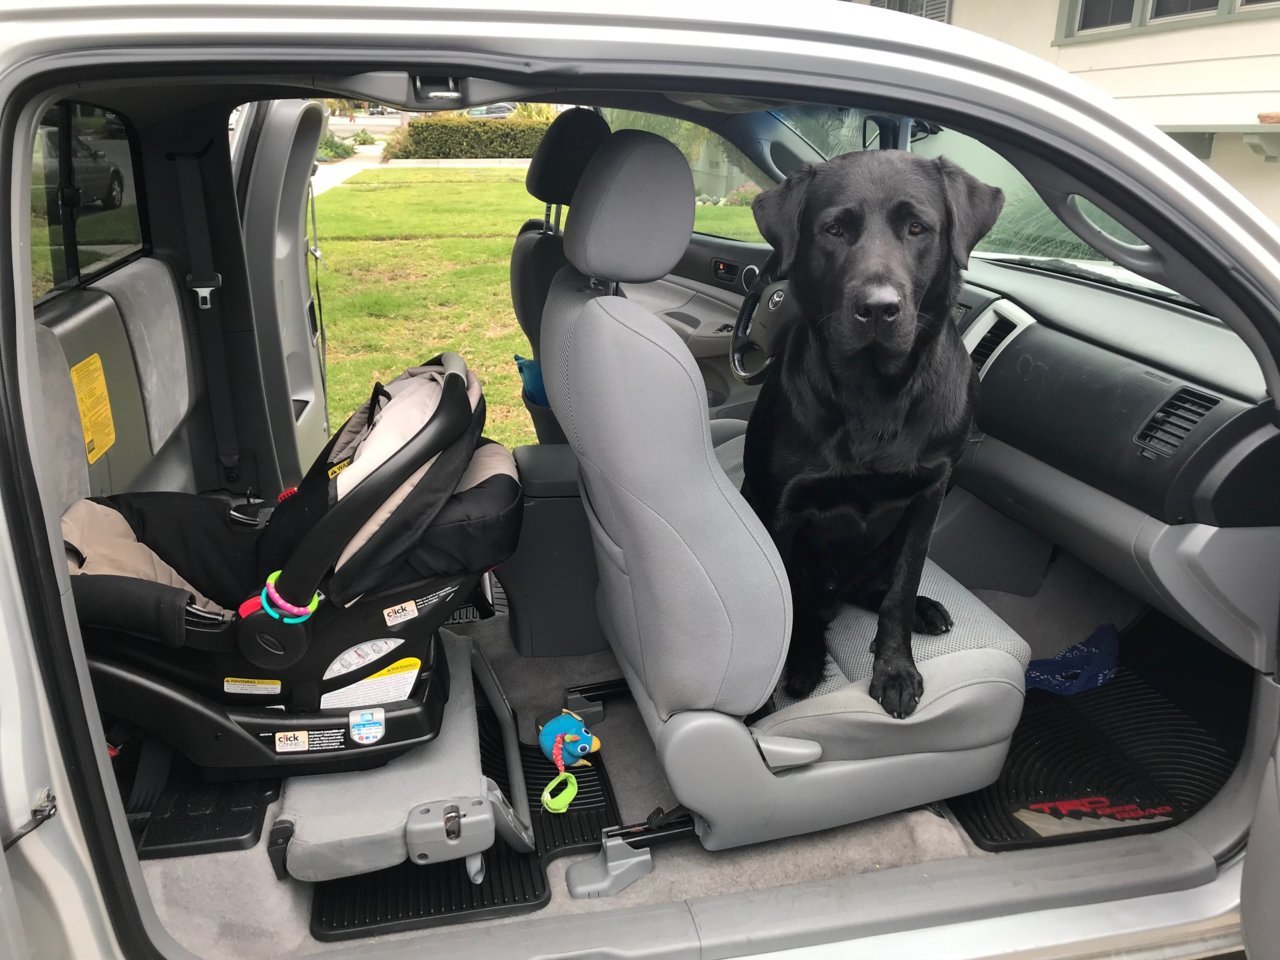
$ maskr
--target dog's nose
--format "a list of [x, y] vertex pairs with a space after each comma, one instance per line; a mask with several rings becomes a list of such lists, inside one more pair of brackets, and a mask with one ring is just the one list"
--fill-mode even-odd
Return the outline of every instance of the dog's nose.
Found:
[[901, 308], [900, 296], [890, 287], [883, 284], [866, 289], [857, 302], [855, 309], [855, 318], [864, 322], [891, 322], [898, 316]]

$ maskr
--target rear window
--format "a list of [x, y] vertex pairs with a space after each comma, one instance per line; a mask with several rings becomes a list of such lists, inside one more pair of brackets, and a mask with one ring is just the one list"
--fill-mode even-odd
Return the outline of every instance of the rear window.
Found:
[[37, 300], [56, 290], [76, 286], [142, 250], [143, 242], [132, 140], [126, 120], [117, 113], [87, 104], [63, 101], [47, 111], [38, 128], [33, 149], [31, 195], [32, 296]]

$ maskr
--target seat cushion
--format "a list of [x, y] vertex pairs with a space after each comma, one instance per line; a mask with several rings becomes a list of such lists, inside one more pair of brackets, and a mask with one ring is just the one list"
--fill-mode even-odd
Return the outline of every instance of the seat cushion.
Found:
[[956, 624], [950, 632], [935, 636], [915, 634], [911, 646], [924, 683], [924, 694], [915, 712], [906, 719], [892, 719], [868, 693], [874, 661], [869, 647], [876, 631], [877, 614], [847, 605], [828, 629], [827, 676], [810, 697], [796, 702], [780, 684], [773, 697], [778, 710], [753, 725], [755, 733], [811, 739], [823, 745], [823, 760], [850, 760], [915, 753], [964, 750], [1008, 740], [1020, 715], [1030, 649], [1020, 636], [977, 598], [934, 563], [927, 560], [919, 592], [945, 604]]

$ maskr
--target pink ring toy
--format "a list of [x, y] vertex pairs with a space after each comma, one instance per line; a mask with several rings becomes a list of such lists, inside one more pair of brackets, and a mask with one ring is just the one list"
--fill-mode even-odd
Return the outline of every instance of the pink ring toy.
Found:
[[272, 603], [282, 612], [295, 617], [308, 617], [312, 611], [311, 606], [298, 606], [285, 601], [280, 595], [275, 586], [275, 581], [280, 572], [276, 571], [267, 578], [266, 585], [267, 593]]

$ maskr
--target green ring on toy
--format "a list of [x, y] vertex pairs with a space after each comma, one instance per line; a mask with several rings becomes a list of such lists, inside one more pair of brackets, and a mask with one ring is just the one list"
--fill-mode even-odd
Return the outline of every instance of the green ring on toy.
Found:
[[[319, 602], [319, 593], [315, 593], [306, 607], [297, 606], [289, 603], [282, 598], [275, 587], [275, 583], [282, 571], [278, 570], [271, 573], [267, 578], [261, 597], [263, 609], [275, 619], [280, 619], [287, 624], [295, 624], [304, 622], [317, 610]], [[280, 613], [271, 607], [271, 603], [280, 608]], [[288, 613], [292, 616], [282, 616], [282, 613]]]
[[[575, 775], [566, 772], [562, 772], [549, 782], [542, 792], [541, 801], [544, 808], [549, 812], [555, 814], [562, 814], [566, 812], [578, 793], [578, 786]], [[558, 793], [554, 792], [559, 789]]]

